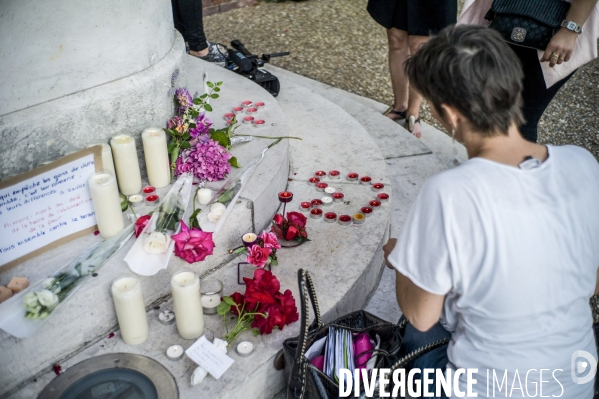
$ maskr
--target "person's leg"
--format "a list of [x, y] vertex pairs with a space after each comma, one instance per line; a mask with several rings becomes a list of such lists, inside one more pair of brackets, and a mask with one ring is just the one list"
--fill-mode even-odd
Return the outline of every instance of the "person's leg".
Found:
[[203, 17], [202, 0], [177, 0], [181, 18], [184, 29], [184, 40], [189, 43], [190, 54], [200, 57], [206, 56], [209, 52], [208, 45], [204, 31], [203, 24]]
[[[418, 122], [414, 123], [413, 127], [410, 127], [410, 116], [414, 116], [415, 121], [419, 119], [419, 112], [423, 97], [417, 92], [410, 88], [409, 91], [408, 104], [406, 114], [408, 118], [406, 126], [412, 133], [415, 137], [420, 138], [421, 136], [421, 123]], [[410, 54], [415, 54], [422, 44], [429, 40], [429, 36], [414, 36], [410, 35], [408, 38], [408, 43], [410, 51]]]
[[539, 60], [537, 54], [537, 50], [514, 45], [510, 45], [521, 61], [524, 74], [522, 95], [523, 99], [523, 115], [526, 122], [520, 128], [522, 136], [527, 140], [532, 142], [536, 142], [538, 137], [538, 124], [545, 110], [559, 90], [570, 78], [574, 72], [547, 89], [545, 82]]
[[[404, 69], [404, 64], [409, 54], [408, 40], [408, 36], [407, 32], [396, 28], [387, 29], [388, 44], [389, 48], [389, 67], [394, 97], [393, 110], [399, 112], [405, 111], [408, 105], [408, 84]], [[386, 116], [393, 120], [401, 119], [400, 115], [394, 113], [390, 113]]]

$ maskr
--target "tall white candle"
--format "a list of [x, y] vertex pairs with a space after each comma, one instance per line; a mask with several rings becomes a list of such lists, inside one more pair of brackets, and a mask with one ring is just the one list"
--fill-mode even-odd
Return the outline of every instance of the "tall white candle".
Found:
[[102, 169], [111, 171], [115, 176], [117, 174], [116, 173], [113, 160], [111, 146], [105, 143], [96, 143], [91, 145], [87, 148], [99, 145], [103, 146], [102, 147], [102, 162], [103, 166]]
[[198, 190], [197, 195], [197, 201], [199, 205], [205, 205], [209, 203], [212, 198], [213, 194], [212, 190], [211, 190], [207, 188], [202, 188]]
[[157, 188], [163, 188], [170, 184], [170, 171], [165, 131], [157, 127], [152, 127], [142, 131], [142, 139], [147, 172], [148, 178], [151, 185]]
[[123, 340], [130, 345], [137, 345], [143, 343], [148, 337], [149, 332], [146, 312], [141, 288], [141, 284], [137, 278], [133, 276], [123, 276], [118, 278], [113, 282], [112, 289], [112, 295]]
[[131, 136], [122, 134], [113, 137], [110, 142], [112, 150], [118, 183], [119, 188], [122, 193], [126, 195], [132, 195], [140, 192], [142, 186], [140, 170], [135, 142]]
[[202, 335], [204, 328], [204, 324], [201, 300], [200, 295], [200, 281], [198, 276], [193, 272], [186, 269], [175, 274], [171, 280], [171, 286], [174, 305], [175, 318], [179, 334], [183, 339], [195, 339]]
[[91, 197], [99, 232], [103, 238], [109, 238], [116, 235], [123, 230], [124, 224], [119, 195], [115, 176], [110, 171], [104, 171], [92, 175], [88, 181]]

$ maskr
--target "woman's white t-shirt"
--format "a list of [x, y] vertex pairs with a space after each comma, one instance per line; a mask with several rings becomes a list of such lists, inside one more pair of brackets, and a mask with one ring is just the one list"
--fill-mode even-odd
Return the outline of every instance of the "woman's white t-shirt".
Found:
[[[474, 391], [481, 397], [556, 397], [582, 399], [593, 398], [593, 381], [581, 385], [574, 383], [571, 374], [572, 354], [582, 349], [597, 359], [589, 300], [594, 292], [599, 264], [599, 164], [588, 151], [575, 146], [549, 147], [549, 158], [536, 169], [524, 170], [480, 158], [473, 158], [455, 168], [429, 178], [424, 185], [406, 220], [399, 242], [389, 257], [390, 263], [419, 287], [431, 293], [445, 296], [444, 322], [453, 335], [448, 348], [449, 369], [476, 368]], [[461, 391], [466, 389], [466, 377], [461, 375]]]

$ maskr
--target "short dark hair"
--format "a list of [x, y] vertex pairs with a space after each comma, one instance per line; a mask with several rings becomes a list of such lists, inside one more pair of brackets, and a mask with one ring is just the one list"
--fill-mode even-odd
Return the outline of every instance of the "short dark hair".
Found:
[[427, 99], [444, 118], [444, 114], [441, 103], [457, 108], [470, 122], [475, 129], [486, 135], [506, 134], [510, 125], [515, 122], [519, 127], [524, 121], [521, 110], [522, 104], [522, 85], [523, 73], [519, 59], [495, 30], [477, 26], [449, 26], [427, 42], [411, 57], [406, 61], [405, 68], [410, 84]]

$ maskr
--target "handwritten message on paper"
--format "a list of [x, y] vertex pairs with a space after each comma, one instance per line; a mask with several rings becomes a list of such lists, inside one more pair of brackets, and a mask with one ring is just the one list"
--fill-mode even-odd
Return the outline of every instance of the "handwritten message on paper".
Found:
[[202, 367], [216, 379], [219, 379], [224, 373], [234, 362], [234, 360], [221, 351], [203, 336], [185, 351], [186, 355], [192, 359], [197, 364]]
[[94, 154], [90, 154], [0, 190], [0, 266], [26, 255], [59, 239], [96, 225], [96, 220], [88, 184], [88, 180], [95, 171]]

